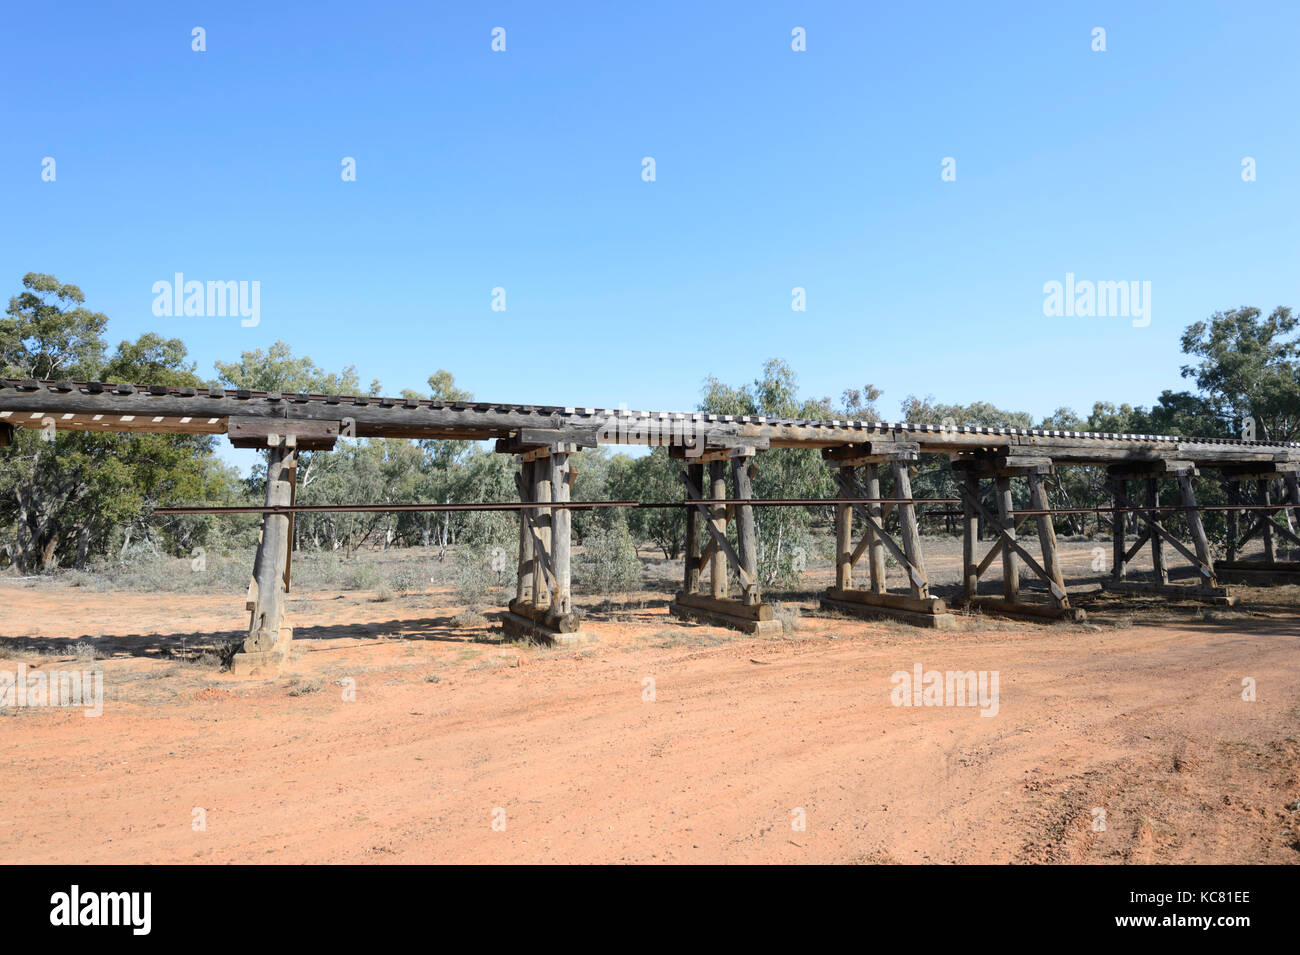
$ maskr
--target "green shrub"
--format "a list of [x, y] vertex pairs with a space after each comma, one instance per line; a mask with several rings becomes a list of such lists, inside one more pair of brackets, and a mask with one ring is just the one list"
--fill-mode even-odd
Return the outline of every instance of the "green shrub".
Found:
[[453, 578], [456, 592], [469, 607], [477, 607], [488, 601], [489, 595], [495, 592], [504, 595], [513, 590], [517, 576], [517, 565], [503, 546], [485, 543], [458, 547], [453, 556]]
[[576, 556], [576, 579], [583, 591], [608, 596], [627, 593], [640, 587], [643, 580], [643, 569], [625, 521], [616, 521], [606, 528], [595, 528], [584, 541], [581, 553]]
[[353, 567], [345, 574], [343, 583], [344, 589], [355, 590], [373, 590], [378, 586], [381, 580], [381, 574], [374, 561], [357, 561]]

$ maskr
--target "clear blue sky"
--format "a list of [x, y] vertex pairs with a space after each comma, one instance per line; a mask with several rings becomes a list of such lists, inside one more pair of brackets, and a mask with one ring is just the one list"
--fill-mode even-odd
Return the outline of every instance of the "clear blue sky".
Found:
[[[110, 344], [151, 329], [185, 340], [205, 377], [215, 361], [283, 339], [330, 370], [349, 364], [395, 393], [445, 366], [480, 399], [689, 410], [707, 374], [743, 383], [771, 356], [787, 358], [812, 396], [874, 382], [887, 418], [909, 392], [947, 402], [987, 401], [1042, 416], [1064, 404], [1085, 412], [1095, 399], [1150, 404], [1164, 387], [1180, 388], [1178, 335], [1187, 323], [1237, 305], [1300, 305], [1299, 5], [1292, 3], [730, 3], [309, 3], [104, 3], [7, 5], [0, 73], [3, 296], [15, 293], [25, 271], [46, 271], [84, 288], [88, 305], [111, 316]], [[1044, 318], [1042, 285], [1070, 271], [1082, 279], [1151, 281], [1152, 324], [1140, 329], [1124, 318]], [[155, 318], [151, 285], [180, 271], [191, 279], [260, 281], [261, 325], [243, 329], [236, 318]], [[807, 313], [790, 311], [792, 287], [807, 288]], [[340, 180], [342, 157], [356, 157], [357, 182]], [[657, 182], [641, 181], [641, 157], [656, 158]], [[941, 159], [956, 158], [957, 181], [941, 182]], [[791, 51], [793, 27], [807, 29], [807, 52]], [[1258, 181], [1241, 181], [1244, 156], [1257, 159]], [[506, 288], [507, 312], [490, 310], [493, 287]], [[495, 26], [507, 29], [507, 52], [490, 51]], [[205, 28], [207, 52], [191, 51], [192, 27]], [[56, 158], [57, 181], [41, 181], [43, 157]], [[1091, 50], [1093, 27], [1106, 28], [1106, 53]]]

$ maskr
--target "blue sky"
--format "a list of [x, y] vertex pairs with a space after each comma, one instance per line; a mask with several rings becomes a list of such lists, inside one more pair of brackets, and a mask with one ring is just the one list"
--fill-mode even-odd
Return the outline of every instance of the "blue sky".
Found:
[[[445, 366], [481, 399], [680, 410], [695, 407], [705, 375], [743, 383], [771, 356], [786, 358], [815, 397], [874, 382], [891, 419], [908, 393], [953, 403], [983, 400], [1042, 416], [1065, 404], [1085, 412], [1095, 400], [1150, 404], [1164, 388], [1181, 388], [1179, 336], [1186, 324], [1235, 305], [1300, 305], [1300, 139], [1299, 4], [456, 3], [313, 3], [292, 11], [271, 3], [11, 4], [0, 71], [3, 295], [14, 294], [25, 271], [46, 271], [84, 288], [88, 305], [111, 316], [110, 343], [151, 330], [184, 338], [205, 377], [214, 363], [283, 339], [330, 370], [349, 364], [393, 393]], [[236, 318], [154, 317], [152, 285], [180, 270], [188, 279], [260, 281], [261, 324], [243, 329]], [[1070, 272], [1081, 279], [1150, 281], [1153, 320], [1043, 316], [1043, 285]], [[793, 287], [807, 289], [807, 312], [791, 311]], [[356, 158], [357, 181], [341, 181], [342, 157]], [[1255, 157], [1258, 181], [1242, 182], [1241, 160]], [[807, 52], [791, 51], [793, 27], [806, 28]], [[194, 26], [206, 29], [206, 53], [190, 50]], [[506, 52], [491, 51], [491, 30], [506, 28]], [[657, 181], [642, 181], [642, 157], [655, 157]], [[491, 311], [492, 288], [506, 289], [506, 312]], [[942, 158], [956, 159], [956, 181], [941, 181]], [[45, 156], [57, 161], [55, 182], [40, 179]], [[1091, 50], [1096, 26], [1106, 28], [1106, 52]]]

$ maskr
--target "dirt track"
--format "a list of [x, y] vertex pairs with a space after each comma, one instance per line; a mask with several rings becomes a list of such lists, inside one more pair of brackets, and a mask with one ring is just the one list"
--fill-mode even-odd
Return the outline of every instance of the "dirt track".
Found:
[[[1192, 862], [1295, 863], [1300, 854], [1300, 615], [1230, 616], [1155, 626], [1055, 627], [998, 623], [980, 632], [945, 634], [839, 619], [806, 619], [794, 635], [759, 640], [669, 622], [661, 601], [586, 625], [599, 641], [575, 651], [493, 644], [487, 630], [453, 630], [448, 597], [374, 603], [355, 597], [296, 602], [298, 659], [283, 680], [247, 683], [205, 667], [158, 658], [239, 628], [244, 620], [227, 596], [108, 594], [10, 585], [3, 627], [28, 639], [7, 641], [0, 668], [75, 666], [23, 648], [61, 646], [84, 633], [98, 634], [108, 696], [102, 718], [49, 709], [0, 710], [0, 843], [9, 861], [34, 862]], [[999, 671], [999, 712], [989, 719], [970, 708], [891, 706], [891, 674], [920, 662], [926, 669]], [[1257, 680], [1258, 702], [1241, 700], [1243, 676]], [[1106, 810], [1105, 832], [1092, 831], [1094, 807]], [[206, 831], [192, 828], [196, 807], [206, 812]], [[806, 813], [806, 830], [792, 828], [796, 808]], [[356, 701], [342, 699], [347, 679], [355, 680]], [[654, 702], [643, 700], [646, 677], [654, 680]], [[504, 832], [492, 828], [497, 808], [504, 810]]]

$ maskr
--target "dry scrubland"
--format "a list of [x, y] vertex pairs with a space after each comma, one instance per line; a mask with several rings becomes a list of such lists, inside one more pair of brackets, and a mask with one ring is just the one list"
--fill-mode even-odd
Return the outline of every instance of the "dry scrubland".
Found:
[[[1094, 594], [1079, 597], [1091, 616], [1085, 625], [1045, 625], [972, 617], [963, 633], [938, 633], [817, 613], [814, 594], [831, 580], [829, 565], [814, 561], [797, 591], [772, 594], [787, 625], [781, 637], [747, 638], [719, 628], [681, 624], [665, 612], [681, 566], [643, 551], [644, 591], [579, 598], [590, 643], [560, 650], [502, 641], [494, 616], [504, 599], [425, 551], [387, 551], [343, 561], [327, 556], [296, 556], [290, 610], [297, 643], [290, 670], [276, 680], [236, 681], [220, 665], [242, 633], [249, 557], [210, 558], [201, 573], [184, 561], [145, 561], [104, 573], [1, 579], [0, 669], [100, 667], [105, 681], [104, 715], [94, 720], [70, 710], [0, 708], [0, 763], [8, 780], [0, 799], [0, 843], [10, 860], [34, 862], [426, 861], [1153, 862], [1300, 862], [1300, 597], [1297, 588], [1242, 589], [1243, 606], [1227, 609]], [[991, 719], [970, 708], [892, 706], [890, 674], [920, 662], [926, 669], [995, 670], [1000, 673], [1000, 711]], [[960, 542], [932, 538], [926, 553], [939, 593], [956, 582]], [[1074, 583], [1091, 577], [1094, 541], [1063, 541], [1066, 572]], [[1258, 701], [1241, 700], [1242, 678], [1256, 680]], [[194, 809], [205, 810], [206, 829], [194, 831]], [[1098, 808], [1106, 810], [1106, 830], [1092, 829]]]

